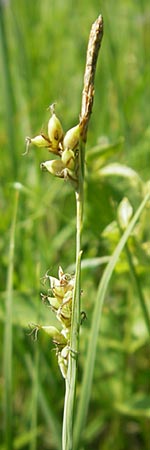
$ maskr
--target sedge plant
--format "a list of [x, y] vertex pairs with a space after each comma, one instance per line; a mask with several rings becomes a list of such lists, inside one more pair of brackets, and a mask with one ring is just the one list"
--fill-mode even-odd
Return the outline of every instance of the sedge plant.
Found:
[[[149, 197], [149, 193], [147, 193], [143, 201], [136, 212], [131, 221], [128, 221], [127, 226], [114, 252], [111, 257], [100, 281], [96, 298], [92, 324], [86, 361], [80, 392], [80, 399], [76, 416], [76, 420], [74, 424], [78, 360], [79, 352], [79, 341], [80, 325], [82, 320], [80, 304], [81, 292], [81, 268], [82, 246], [83, 213], [84, 203], [84, 180], [85, 148], [89, 122], [92, 111], [94, 96], [94, 83], [97, 60], [103, 34], [103, 17], [100, 15], [92, 26], [89, 38], [85, 70], [79, 123], [65, 133], [61, 123], [56, 114], [56, 107], [54, 103], [49, 107], [51, 116], [48, 122], [47, 131], [46, 135], [42, 133], [32, 138], [26, 137], [26, 153], [28, 153], [30, 145], [34, 145], [40, 148], [46, 148], [49, 153], [54, 156], [54, 159], [47, 160], [41, 163], [41, 169], [48, 172], [52, 175], [60, 178], [71, 185], [75, 193], [76, 205], [76, 257], [75, 274], [65, 273], [60, 264], [58, 271], [58, 279], [48, 273], [44, 276], [49, 285], [46, 296], [42, 294], [42, 300], [47, 303], [55, 314], [59, 324], [58, 328], [50, 325], [44, 326], [36, 324], [32, 328], [31, 332], [37, 337], [38, 332], [43, 332], [48, 334], [54, 343], [59, 366], [63, 377], [65, 381], [65, 395], [62, 434], [62, 450], [78, 450], [87, 413], [90, 397], [98, 335], [101, 317], [102, 307], [110, 278], [121, 252], [125, 246], [130, 235]], [[144, 300], [140, 297], [148, 328], [150, 323], [146, 308], [144, 304]]]
[[48, 123], [47, 131], [47, 135], [41, 134], [32, 138], [26, 137], [26, 150], [25, 154], [28, 153], [29, 147], [32, 144], [40, 148], [45, 147], [55, 158], [41, 163], [41, 169], [47, 171], [51, 174], [71, 183], [75, 192], [76, 204], [76, 267], [74, 276], [63, 272], [61, 265], [58, 270], [58, 279], [47, 274], [45, 278], [49, 280], [50, 286], [47, 295], [42, 296], [43, 300], [48, 302], [61, 325], [61, 330], [51, 326], [43, 326], [37, 325], [33, 326], [32, 331], [36, 337], [39, 330], [46, 332], [52, 339], [55, 345], [58, 362], [62, 375], [65, 379], [66, 389], [64, 405], [64, 411], [62, 437], [62, 450], [72, 450], [73, 446], [73, 423], [75, 404], [77, 372], [77, 367], [79, 348], [79, 335], [81, 319], [80, 303], [81, 289], [80, 277], [81, 275], [81, 266], [82, 244], [81, 240], [82, 232], [84, 193], [84, 163], [85, 147], [89, 121], [92, 111], [94, 96], [94, 82], [97, 60], [103, 34], [103, 17], [100, 15], [92, 26], [89, 38], [84, 78], [80, 118], [79, 123], [65, 133], [55, 111], [55, 104], [50, 105], [51, 116]]

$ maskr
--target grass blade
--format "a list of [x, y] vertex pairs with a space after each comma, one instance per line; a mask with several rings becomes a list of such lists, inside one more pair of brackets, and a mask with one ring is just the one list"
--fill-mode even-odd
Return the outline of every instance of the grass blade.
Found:
[[94, 309], [91, 330], [85, 367], [81, 389], [79, 402], [78, 406], [75, 426], [74, 441], [74, 450], [78, 449], [82, 431], [84, 426], [87, 414], [90, 398], [92, 383], [93, 376], [97, 342], [100, 324], [102, 313], [102, 308], [110, 279], [116, 264], [121, 253], [132, 231], [150, 196], [149, 194], [147, 194], [137, 210], [128, 227], [121, 238], [104, 272], [98, 288], [97, 296]]

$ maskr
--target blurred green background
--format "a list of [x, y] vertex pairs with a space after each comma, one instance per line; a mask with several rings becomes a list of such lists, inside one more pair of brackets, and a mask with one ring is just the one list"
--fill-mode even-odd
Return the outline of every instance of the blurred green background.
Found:
[[[96, 72], [94, 106], [89, 128], [86, 157], [85, 206], [83, 241], [83, 259], [88, 260], [82, 272], [82, 307], [86, 312], [88, 319], [81, 329], [81, 347], [79, 361], [79, 379], [81, 379], [86, 355], [87, 342], [96, 290], [103, 268], [98, 262], [94, 265], [93, 258], [110, 255], [118, 242], [119, 236], [115, 220], [117, 207], [124, 196], [128, 197], [135, 212], [147, 189], [149, 177], [150, 159], [149, 145], [150, 139], [149, 107], [150, 103], [150, 5], [148, 0], [129, 1], [65, 0], [0, 0], [0, 68], [1, 78], [0, 101], [0, 141], [1, 155], [0, 174], [1, 178], [0, 195], [0, 247], [1, 255], [0, 296], [1, 346], [2, 371], [0, 388], [1, 402], [0, 430], [2, 434], [0, 449], [60, 450], [64, 389], [64, 382], [61, 377], [51, 342], [41, 335], [35, 344], [29, 335], [29, 323], [54, 324], [54, 316], [41, 302], [40, 293], [47, 291], [42, 279], [47, 270], [56, 277], [59, 264], [66, 270], [75, 263], [75, 202], [73, 189], [65, 182], [40, 171], [40, 163], [48, 158], [47, 150], [32, 148], [27, 156], [21, 156], [25, 149], [25, 137], [38, 135], [45, 128], [49, 118], [48, 105], [57, 101], [56, 111], [65, 131], [78, 123], [87, 44], [91, 24], [101, 12], [104, 18], [104, 35]], [[115, 270], [104, 308], [96, 361], [90, 409], [80, 448], [85, 449], [150, 450], [150, 369], [149, 364], [150, 356], [147, 331], [126, 256], [123, 254]], [[148, 305], [150, 291], [150, 247], [149, 210], [147, 206], [129, 242], [142, 290]], [[100, 169], [110, 164], [110, 176], [100, 175]], [[12, 360], [12, 393], [8, 390], [10, 377]], [[120, 168], [131, 167], [134, 172], [125, 174]], [[5, 428], [4, 417], [8, 415], [12, 423]], [[116, 176], [114, 163], [119, 163], [120, 176]], [[80, 383], [76, 391], [80, 396]], [[92, 156], [92, 148], [98, 149]]]

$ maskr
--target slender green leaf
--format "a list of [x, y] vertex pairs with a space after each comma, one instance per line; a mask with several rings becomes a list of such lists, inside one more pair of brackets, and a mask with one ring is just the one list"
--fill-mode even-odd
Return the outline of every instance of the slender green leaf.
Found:
[[[108, 263], [110, 259], [110, 256], [101, 256], [103, 257], [87, 258], [82, 260], [81, 263], [81, 267], [82, 271], [88, 269], [93, 269], [97, 268], [97, 267], [102, 265]], [[73, 264], [68, 267], [68, 271], [72, 271], [71, 272], [75, 270], [75, 264]]]
[[150, 420], [150, 396], [140, 395], [139, 394], [132, 397], [131, 397], [129, 402], [127, 403], [117, 403], [116, 406], [117, 411], [124, 415], [129, 415], [134, 417], [149, 418]]
[[117, 176], [129, 179], [132, 186], [138, 186], [142, 188], [143, 183], [142, 180], [137, 172], [131, 168], [124, 165], [122, 165], [118, 163], [112, 163], [100, 169], [99, 174], [102, 177], [108, 177]]

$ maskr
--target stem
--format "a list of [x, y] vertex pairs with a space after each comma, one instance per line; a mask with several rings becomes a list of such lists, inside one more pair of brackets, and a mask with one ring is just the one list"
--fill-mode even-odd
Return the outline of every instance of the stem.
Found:
[[[72, 450], [73, 446], [73, 422], [75, 399], [76, 388], [77, 368], [77, 359], [79, 347], [79, 340], [80, 318], [80, 294], [81, 290], [80, 286], [81, 264], [81, 257], [82, 253], [81, 248], [82, 221], [83, 211], [83, 178], [81, 168], [81, 161], [79, 161], [79, 182], [78, 191], [75, 192], [76, 198], [76, 260], [75, 283], [74, 294], [73, 298], [72, 311], [72, 322], [71, 326], [70, 347], [69, 362], [67, 375], [66, 382], [66, 390], [64, 408], [63, 426], [62, 441], [62, 450]], [[82, 145], [81, 143], [80, 152], [81, 156], [81, 149]]]
[[4, 378], [5, 382], [4, 399], [4, 410], [5, 430], [5, 434], [6, 450], [11, 450], [13, 446], [12, 439], [12, 328], [13, 294], [13, 282], [14, 260], [15, 234], [16, 222], [19, 194], [18, 190], [15, 194], [15, 200], [13, 216], [10, 234], [10, 240], [8, 270], [7, 276], [6, 299], [6, 318], [4, 336]]
[[17, 165], [16, 144], [15, 130], [14, 121], [14, 117], [16, 110], [15, 97], [13, 89], [13, 85], [9, 61], [10, 61], [9, 49], [7, 39], [7, 27], [5, 19], [5, 8], [4, 4], [0, 1], [0, 37], [2, 56], [2, 63], [4, 75], [4, 81], [5, 85], [4, 86], [5, 90], [6, 120], [7, 132], [8, 142], [10, 153], [9, 157], [11, 161], [12, 165], [12, 172], [15, 179], [17, 175], [17, 169], [18, 163]]
[[80, 132], [79, 155], [78, 187], [76, 191], [76, 264], [75, 283], [72, 307], [72, 319], [70, 341], [70, 349], [68, 369], [66, 381], [66, 390], [64, 408], [62, 440], [62, 450], [73, 450], [73, 424], [75, 404], [76, 385], [77, 373], [78, 352], [79, 348], [80, 315], [80, 296], [81, 290], [80, 286], [81, 270], [81, 257], [82, 253], [81, 246], [82, 224], [83, 213], [84, 195], [83, 189], [84, 181], [84, 164], [85, 146], [89, 121], [92, 111], [94, 95], [94, 82], [97, 59], [103, 33], [103, 21], [102, 16], [99, 16], [92, 26], [89, 38], [84, 78], [84, 84], [83, 88], [80, 121]]

